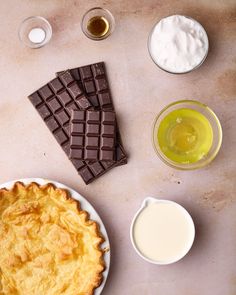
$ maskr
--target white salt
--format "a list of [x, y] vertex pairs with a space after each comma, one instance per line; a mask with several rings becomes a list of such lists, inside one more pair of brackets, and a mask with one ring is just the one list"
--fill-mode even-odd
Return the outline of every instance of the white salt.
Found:
[[42, 43], [45, 39], [46, 35], [45, 31], [41, 28], [34, 28], [29, 32], [28, 36], [29, 40], [34, 43]]

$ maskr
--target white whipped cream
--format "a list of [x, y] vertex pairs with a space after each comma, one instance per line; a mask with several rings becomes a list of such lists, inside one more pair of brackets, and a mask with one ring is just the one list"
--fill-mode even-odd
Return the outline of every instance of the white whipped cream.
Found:
[[153, 59], [162, 69], [175, 73], [181, 73], [189, 71], [201, 64], [207, 54], [209, 44], [206, 32], [202, 26], [196, 21], [187, 17], [179, 15], [174, 15], [162, 19], [161, 21], [156, 24], [150, 36], [149, 45], [150, 53]]

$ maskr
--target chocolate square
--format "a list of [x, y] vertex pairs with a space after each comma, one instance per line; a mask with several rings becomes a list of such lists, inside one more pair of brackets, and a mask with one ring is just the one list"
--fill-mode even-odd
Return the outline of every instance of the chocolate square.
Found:
[[50, 82], [49, 83], [49, 84], [52, 89], [54, 93], [58, 93], [59, 91], [63, 89], [63, 85], [60, 81], [60, 80], [56, 78], [54, 79]]
[[61, 124], [62, 125], [64, 125], [69, 122], [69, 118], [70, 120], [68, 113], [67, 115], [66, 111], [63, 110], [61, 111], [60, 112], [56, 114], [56, 117]]
[[48, 100], [48, 104], [50, 108], [54, 113], [60, 109], [61, 109], [62, 106], [61, 105], [56, 97], [55, 97], [49, 101]]
[[44, 86], [38, 90], [39, 93], [44, 100], [46, 100], [52, 96], [53, 96], [53, 92], [51, 90], [48, 85], [46, 85]]
[[38, 109], [38, 110], [40, 114], [43, 119], [44, 120], [51, 116], [51, 113], [48, 107], [44, 104], [45, 105], [40, 106]]
[[61, 102], [63, 105], [64, 106], [68, 105], [68, 102], [69, 104], [72, 100], [73, 102], [73, 100], [69, 94], [65, 89], [62, 93], [61, 91], [59, 95], [58, 93], [58, 97]]
[[[79, 111], [73, 110], [70, 124], [71, 128], [70, 153], [70, 157], [76, 159], [80, 160], [97, 161], [116, 161], [116, 148], [115, 144], [116, 134], [116, 126], [115, 115], [113, 111], [94, 111], [90, 110], [84, 111]], [[81, 139], [78, 142], [78, 137]], [[83, 141], [81, 138], [83, 135]], [[80, 152], [74, 152], [78, 150]], [[83, 145], [80, 144], [83, 142]]]

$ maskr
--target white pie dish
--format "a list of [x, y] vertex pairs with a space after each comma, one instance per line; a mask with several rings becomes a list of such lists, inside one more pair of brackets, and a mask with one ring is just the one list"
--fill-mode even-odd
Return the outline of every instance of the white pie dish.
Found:
[[101, 247], [103, 248], [101, 249], [107, 249], [104, 254], [104, 259], [106, 268], [105, 269], [103, 273], [103, 280], [101, 284], [98, 288], [95, 289], [94, 294], [95, 295], [99, 295], [101, 294], [106, 282], [108, 276], [110, 265], [110, 245], [108, 236], [104, 225], [100, 217], [96, 211], [90, 203], [82, 196], [77, 192], [69, 187], [56, 181], [51, 180], [47, 179], [37, 178], [26, 178], [22, 179], [19, 179], [6, 182], [7, 183], [0, 184], [0, 189], [3, 188], [11, 189], [14, 184], [14, 183], [19, 181], [27, 185], [31, 183], [31, 182], [35, 182], [41, 185], [44, 185], [50, 183], [54, 184], [55, 186], [59, 188], [66, 189], [70, 194], [72, 198], [79, 201], [82, 209], [88, 212], [91, 220], [95, 221], [99, 224], [100, 228], [100, 230], [105, 240]]

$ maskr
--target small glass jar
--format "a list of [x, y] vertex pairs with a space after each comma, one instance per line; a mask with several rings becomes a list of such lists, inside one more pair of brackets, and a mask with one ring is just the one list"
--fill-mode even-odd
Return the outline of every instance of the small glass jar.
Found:
[[[84, 15], [82, 19], [81, 26], [83, 33], [89, 38], [93, 40], [98, 41], [105, 39], [114, 31], [115, 25], [115, 20], [111, 12], [106, 9], [100, 8], [101, 7], [96, 7], [87, 11]], [[102, 21], [104, 26], [104, 32], [102, 35], [102, 33], [97, 35], [92, 33], [90, 29], [89, 31], [89, 26], [94, 19], [94, 21], [98, 20]]]
[[40, 16], [33, 16], [24, 20], [20, 25], [18, 35], [19, 33], [19, 38], [23, 44], [24, 43], [27, 46], [34, 49], [42, 47], [47, 44], [50, 40], [52, 36], [52, 28], [49, 22], [44, 18]]
[[[219, 151], [222, 143], [222, 128], [219, 120], [214, 112], [207, 106], [197, 101], [191, 100], [183, 100], [172, 103], [163, 109], [157, 116], [154, 122], [152, 133], [152, 140], [154, 149], [159, 158], [166, 164], [174, 168], [182, 170], [192, 170], [204, 167], [210, 163], [215, 158]], [[159, 144], [158, 139], [158, 133], [159, 127], [163, 119], [169, 114], [174, 111], [179, 109], [189, 109], [194, 110], [205, 116], [209, 122], [211, 126], [213, 135], [213, 139], [211, 147], [207, 154], [199, 160], [195, 162], [189, 163], [182, 163], [176, 162], [168, 158], [163, 152]]]

